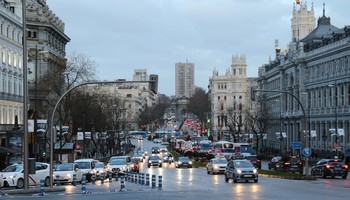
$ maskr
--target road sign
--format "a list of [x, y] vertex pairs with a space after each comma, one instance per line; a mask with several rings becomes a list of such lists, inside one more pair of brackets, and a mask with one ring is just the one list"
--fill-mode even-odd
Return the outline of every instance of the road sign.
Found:
[[309, 148], [305, 148], [302, 150], [302, 154], [306, 157], [310, 157], [311, 153], [311, 149]]
[[293, 150], [297, 149], [301, 149], [301, 145], [302, 146], [300, 141], [293, 141], [291, 142], [292, 146], [292, 149], [295, 149]]

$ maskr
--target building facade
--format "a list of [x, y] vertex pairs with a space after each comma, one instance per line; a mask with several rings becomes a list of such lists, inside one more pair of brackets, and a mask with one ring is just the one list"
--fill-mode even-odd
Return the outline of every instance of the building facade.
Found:
[[180, 62], [175, 64], [175, 83], [176, 87], [175, 89], [176, 99], [184, 97], [188, 98], [192, 97], [195, 91], [195, 77], [194, 75], [195, 67], [194, 63], [189, 63], [186, 59], [186, 63], [182, 63]]
[[1, 159], [0, 169], [3, 169], [9, 162], [8, 154], [12, 153], [11, 156], [16, 157], [15, 153], [20, 153], [22, 145], [21, 139], [21, 135], [19, 131], [19, 124], [23, 124], [23, 49], [22, 36], [23, 38], [22, 13], [22, 6], [19, 0], [8, 1], [0, 0], [0, 51], [1, 55], [0, 74], [0, 147], [9, 148], [13, 150], [6, 150], [7, 152], [0, 153], [0, 161]]
[[[287, 151], [294, 151], [292, 144], [294, 142], [302, 142], [303, 147], [309, 146], [313, 151], [324, 155], [331, 154], [341, 155], [341, 153], [350, 148], [350, 54], [350, 27], [338, 28], [330, 24], [330, 18], [325, 16], [325, 7], [323, 11], [323, 16], [318, 19], [317, 27], [305, 37], [290, 43], [289, 49], [285, 55], [276, 54], [276, 59], [265, 65], [259, 68], [258, 88], [264, 90], [285, 91], [283, 92], [259, 92], [259, 96], [263, 96], [267, 97], [267, 102], [259, 101], [258, 104], [267, 103], [271, 108], [271, 122], [267, 134], [265, 144], [270, 147]], [[281, 140], [276, 135], [277, 132], [286, 132], [286, 137]]]
[[[211, 101], [211, 128], [214, 140], [221, 140], [223, 139], [232, 141], [233, 134], [239, 133], [241, 137], [245, 136], [249, 131], [245, 123], [246, 115], [246, 110], [251, 110], [250, 93], [249, 88], [256, 83], [256, 78], [247, 78], [246, 73], [247, 68], [245, 55], [236, 55], [232, 57], [232, 62], [231, 66], [224, 75], [219, 75], [218, 70], [214, 69], [213, 74], [209, 81], [209, 93]], [[243, 140], [248, 138], [236, 138], [236, 141]], [[235, 120], [231, 118], [234, 116]]]
[[315, 29], [316, 24], [316, 20], [314, 15], [313, 2], [310, 10], [308, 10], [307, 3], [305, 0], [304, 4], [302, 3], [298, 6], [294, 4], [293, 11], [293, 16], [291, 20], [292, 39], [293, 37], [297, 41], [298, 41], [302, 39]]

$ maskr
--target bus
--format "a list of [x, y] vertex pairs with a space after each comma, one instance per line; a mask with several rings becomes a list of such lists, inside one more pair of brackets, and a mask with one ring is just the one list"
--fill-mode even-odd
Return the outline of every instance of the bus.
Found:
[[211, 153], [212, 147], [213, 145], [211, 141], [209, 140], [201, 140], [203, 141], [199, 141], [197, 149], [198, 149], [197, 151], [201, 153]]
[[236, 143], [225, 141], [219, 141], [215, 143], [214, 143], [213, 147], [216, 154], [219, 155], [230, 156], [244, 154], [253, 154], [253, 151], [251, 145], [248, 143]]

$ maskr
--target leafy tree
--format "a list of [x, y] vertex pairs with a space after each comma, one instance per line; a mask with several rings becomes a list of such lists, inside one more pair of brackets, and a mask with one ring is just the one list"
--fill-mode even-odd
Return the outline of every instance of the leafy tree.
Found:
[[194, 95], [190, 98], [189, 97], [189, 102], [187, 106], [187, 111], [194, 114], [198, 116], [201, 121], [206, 121], [206, 117], [207, 115], [210, 111], [210, 103], [208, 95], [208, 93], [206, 93], [204, 89], [200, 88], [196, 88]]

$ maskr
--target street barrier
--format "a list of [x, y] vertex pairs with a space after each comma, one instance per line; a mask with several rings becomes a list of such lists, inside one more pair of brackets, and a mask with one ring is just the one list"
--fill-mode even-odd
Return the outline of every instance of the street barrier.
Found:
[[72, 185], [75, 186], [76, 186], [76, 178], [77, 174], [75, 173], [73, 174], [73, 178]]
[[132, 173], [128, 172], [127, 173], [127, 182], [130, 182], [130, 174]]
[[152, 188], [156, 188], [156, 175], [152, 175]]
[[86, 176], [84, 172], [81, 183], [82, 187], [81, 189], [83, 193], [86, 192]]
[[143, 173], [141, 174], [142, 178], [141, 185], [145, 185], [145, 173]]
[[102, 173], [100, 177], [101, 181], [101, 185], [104, 184], [104, 174]]
[[56, 185], [58, 186], [62, 185], [60, 184], [59, 175], [56, 175], [57, 182]]
[[162, 190], [162, 176], [158, 176], [158, 190]]
[[109, 182], [112, 182], [112, 172], [109, 172]]
[[96, 180], [96, 175], [94, 174], [91, 175], [91, 180], [92, 184], [95, 184]]
[[134, 183], [134, 177], [135, 175], [133, 171], [131, 174], [131, 183]]
[[150, 174], [146, 174], [146, 185], [149, 186], [150, 180]]
[[45, 193], [44, 186], [45, 188], [45, 180], [40, 180], [40, 195], [44, 195]]
[[124, 191], [125, 187], [124, 178], [124, 176], [121, 176], [121, 181], [120, 179], [121, 186], [120, 187], [120, 191]]
[[136, 172], [134, 175], [135, 179], [134, 183], [137, 184], [138, 184], [138, 174]]

